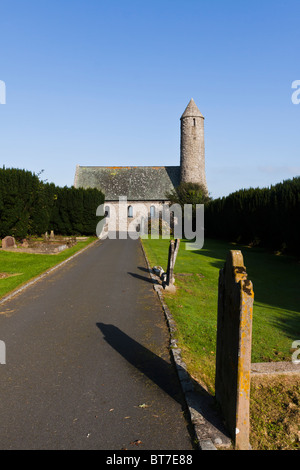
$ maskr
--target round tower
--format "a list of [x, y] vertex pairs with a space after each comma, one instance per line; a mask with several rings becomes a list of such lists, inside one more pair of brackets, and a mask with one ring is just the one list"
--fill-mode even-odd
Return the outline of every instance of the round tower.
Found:
[[205, 155], [204, 132], [204, 117], [199, 110], [193, 99], [191, 99], [184, 112], [181, 117], [181, 135], [180, 156], [181, 178], [181, 182], [189, 182], [201, 184], [208, 194], [205, 171]]

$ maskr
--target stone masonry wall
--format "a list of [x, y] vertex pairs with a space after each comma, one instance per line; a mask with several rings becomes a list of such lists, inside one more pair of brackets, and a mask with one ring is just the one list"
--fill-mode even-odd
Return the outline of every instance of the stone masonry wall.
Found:
[[[157, 201], [127, 201], [120, 208], [119, 201], [108, 201], [104, 203], [104, 208], [110, 208], [110, 215], [108, 219], [107, 217], [107, 222], [109, 222], [109, 229], [117, 231], [135, 231], [137, 226], [141, 223], [142, 216], [147, 219], [150, 214], [150, 207], [154, 205], [156, 214], [161, 210], [164, 205], [168, 205], [165, 200], [161, 202]], [[133, 217], [128, 217], [128, 206], [132, 206], [132, 211]]]
[[196, 117], [188, 116], [181, 118], [181, 182], [189, 182], [198, 183], [204, 186], [207, 192], [207, 186], [205, 172], [205, 154], [204, 131], [204, 117]]

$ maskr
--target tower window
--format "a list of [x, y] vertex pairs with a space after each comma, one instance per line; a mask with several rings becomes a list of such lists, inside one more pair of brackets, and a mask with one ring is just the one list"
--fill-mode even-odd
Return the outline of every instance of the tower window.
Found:
[[193, 118], [193, 126], [196, 126], [196, 120], [197, 119]]

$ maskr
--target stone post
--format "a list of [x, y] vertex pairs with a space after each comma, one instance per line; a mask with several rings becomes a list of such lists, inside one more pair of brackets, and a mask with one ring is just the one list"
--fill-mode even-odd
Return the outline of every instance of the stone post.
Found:
[[175, 263], [179, 248], [180, 240], [181, 239], [178, 239], [174, 240], [170, 240], [169, 250], [168, 261], [167, 274], [166, 285], [169, 286], [173, 286], [174, 284], [174, 269]]
[[168, 257], [167, 276], [166, 281], [166, 285], [169, 286], [170, 284], [173, 285], [173, 268], [174, 250], [174, 240], [170, 240]]
[[252, 282], [248, 280], [241, 251], [231, 250], [228, 255], [224, 268], [220, 270], [219, 277], [217, 334], [216, 368], [215, 385], [216, 400], [219, 404], [228, 429], [231, 435], [237, 450], [249, 450], [249, 414], [250, 392], [251, 353], [252, 331], [252, 318], [254, 294]]

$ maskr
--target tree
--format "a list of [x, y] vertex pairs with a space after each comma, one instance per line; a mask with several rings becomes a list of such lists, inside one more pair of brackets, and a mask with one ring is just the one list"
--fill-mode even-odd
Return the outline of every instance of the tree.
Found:
[[185, 204], [192, 204], [194, 207], [197, 204], [204, 204], [208, 203], [211, 199], [209, 195], [207, 195], [206, 191], [200, 184], [196, 183], [186, 182], [182, 182], [178, 187], [174, 189], [169, 193], [166, 194], [166, 196], [170, 201], [171, 205], [175, 203], [180, 205], [183, 209]]
[[67, 235], [75, 235], [80, 234], [91, 235], [95, 234], [98, 220], [96, 213], [97, 207], [104, 202], [104, 194], [96, 189], [70, 188], [66, 186], [62, 188], [39, 179], [42, 172], [35, 174], [25, 170], [11, 168], [7, 170], [3, 167], [0, 171], [0, 239], [9, 234], [22, 239], [28, 235], [39, 235], [53, 229], [56, 233]]
[[170, 202], [170, 206], [174, 204], [180, 204], [182, 211], [182, 233], [184, 233], [184, 217], [186, 217], [184, 210], [184, 205], [192, 205], [192, 227], [194, 231], [196, 227], [196, 205], [206, 204], [212, 199], [207, 193], [206, 189], [197, 183], [187, 182], [182, 182], [178, 187], [174, 189], [169, 193], [166, 194], [166, 196]]

